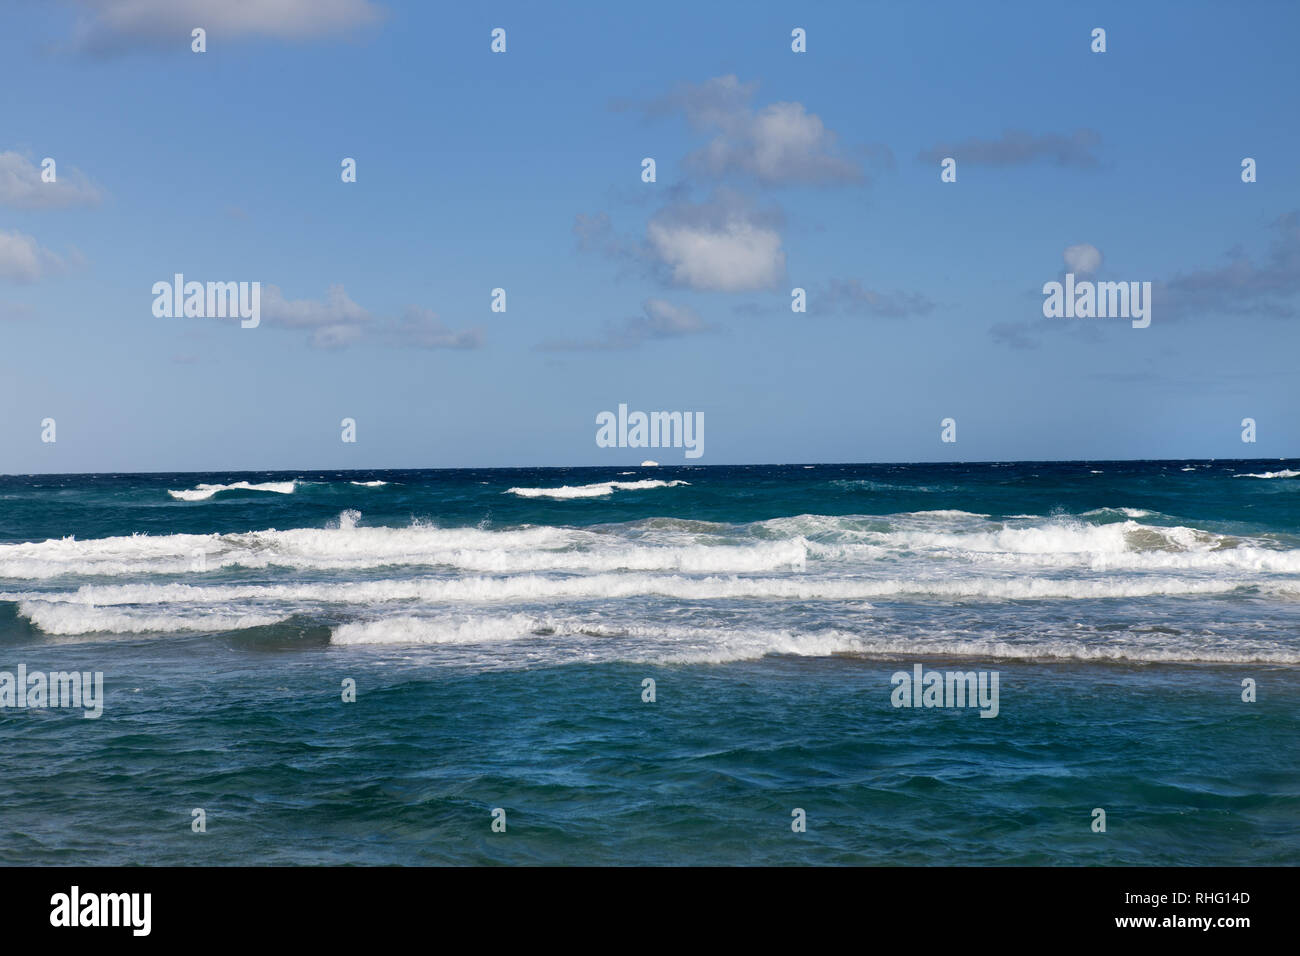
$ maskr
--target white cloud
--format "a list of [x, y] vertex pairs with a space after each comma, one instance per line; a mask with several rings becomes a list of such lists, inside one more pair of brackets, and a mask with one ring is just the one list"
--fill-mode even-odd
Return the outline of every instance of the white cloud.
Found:
[[1063, 255], [1064, 262], [1072, 272], [1080, 274], [1090, 274], [1096, 272], [1102, 262], [1102, 254], [1097, 248], [1089, 244], [1083, 243], [1069, 246], [1064, 250]]
[[314, 327], [363, 323], [371, 320], [370, 313], [351, 299], [341, 284], [329, 285], [324, 301], [307, 299], [289, 300], [284, 298], [278, 286], [268, 285], [263, 295], [262, 316], [271, 323], [292, 327]]
[[633, 322], [628, 329], [643, 332], [646, 337], [671, 337], [685, 335], [706, 330], [705, 324], [697, 313], [688, 306], [677, 305], [658, 298], [650, 298], [644, 304], [646, 320]]
[[0, 152], [0, 204], [26, 209], [49, 208], [99, 203], [101, 196], [99, 189], [77, 169], [55, 164], [56, 182], [42, 182], [40, 166], [15, 151]]
[[33, 282], [48, 274], [61, 271], [67, 264], [63, 258], [39, 245], [33, 237], [15, 231], [7, 232], [0, 231], [0, 276], [19, 282]]
[[277, 286], [269, 285], [263, 290], [261, 312], [263, 320], [272, 325], [312, 330], [312, 345], [323, 348], [336, 348], [350, 343], [359, 338], [365, 325], [373, 320], [371, 314], [348, 296], [343, 286], [336, 284], [329, 287], [324, 300], [299, 299], [287, 300]]
[[[732, 74], [694, 85], [686, 85], [645, 107], [650, 116], [681, 110], [693, 128], [715, 134], [705, 146], [686, 157], [686, 165], [718, 179], [733, 172], [747, 174], [768, 185], [855, 183], [866, 179], [860, 164], [841, 155], [836, 134], [827, 128], [822, 119], [797, 102], [776, 102], [756, 111], [750, 103], [757, 89], [757, 83], [743, 84]], [[870, 151], [879, 158], [888, 152], [877, 146]]]
[[864, 177], [858, 165], [836, 154], [836, 136], [828, 130], [819, 116], [807, 112], [803, 104], [795, 102], [773, 103], [754, 114], [748, 110], [732, 116], [721, 133], [706, 146], [688, 157], [686, 162], [716, 177], [733, 170], [745, 171], [766, 184], [795, 183], [848, 183], [861, 181]]
[[734, 194], [722, 193], [715, 200], [702, 204], [682, 203], [667, 207], [655, 216], [648, 225], [647, 237], [651, 253], [668, 268], [674, 284], [700, 290], [732, 292], [774, 288], [785, 273], [785, 255], [778, 230], [745, 205]]

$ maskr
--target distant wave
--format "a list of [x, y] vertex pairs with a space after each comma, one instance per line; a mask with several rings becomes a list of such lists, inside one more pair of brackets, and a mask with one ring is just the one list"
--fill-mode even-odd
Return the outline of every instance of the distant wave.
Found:
[[168, 494], [177, 500], [192, 501], [206, 500], [221, 492], [237, 490], [268, 492], [283, 494], [292, 494], [296, 489], [298, 481], [292, 480], [285, 482], [267, 482], [254, 484], [244, 481], [227, 484], [210, 484], [202, 483], [192, 489], [182, 490], [169, 490]]
[[388, 485], [388, 482], [381, 480], [374, 480], [372, 481], [352, 481], [349, 483], [356, 486], [371, 487], [376, 487]]
[[618, 490], [640, 490], [688, 485], [690, 483], [680, 480], [665, 481], [654, 479], [633, 481], [611, 481], [578, 486], [563, 486], [556, 488], [528, 488], [516, 487], [508, 489], [506, 493], [528, 498], [548, 497], [558, 499], [567, 499], [601, 497], [609, 495]]
[[1233, 477], [1240, 478], [1274, 479], [1279, 478], [1296, 478], [1300, 477], [1300, 471], [1287, 469], [1275, 472], [1238, 474]]

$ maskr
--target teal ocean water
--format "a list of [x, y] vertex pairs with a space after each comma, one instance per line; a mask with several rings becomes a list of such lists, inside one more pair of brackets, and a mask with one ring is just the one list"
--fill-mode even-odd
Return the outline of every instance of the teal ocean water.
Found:
[[[459, 863], [634, 864], [1300, 864], [1300, 461], [1184, 461], [543, 469], [0, 477], [0, 673], [103, 672], [102, 716], [86, 720], [80, 707], [0, 706], [0, 862], [11, 864]], [[921, 671], [997, 674], [997, 706], [898, 706], [897, 679]], [[206, 833], [192, 832], [194, 809], [205, 811]], [[1094, 810], [1106, 811], [1106, 832], [1094, 832]]]

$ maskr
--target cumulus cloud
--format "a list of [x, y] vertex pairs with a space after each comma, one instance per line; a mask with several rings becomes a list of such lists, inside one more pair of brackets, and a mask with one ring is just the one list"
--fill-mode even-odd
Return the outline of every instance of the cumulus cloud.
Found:
[[50, 274], [61, 272], [73, 262], [43, 247], [31, 236], [15, 231], [10, 232], [0, 231], [0, 277], [23, 283], [33, 282]]
[[1063, 260], [1070, 271], [1077, 274], [1088, 274], [1095, 273], [1102, 263], [1102, 254], [1096, 247], [1086, 243], [1067, 246], [1063, 253]]
[[382, 9], [370, 0], [169, 0], [75, 0], [82, 11], [75, 28], [74, 48], [92, 54], [109, 54], [140, 46], [171, 44], [188, 51], [191, 29], [203, 26], [210, 40], [223, 38], [264, 37], [289, 40], [305, 40], [346, 33], [378, 22], [384, 16]]
[[269, 285], [263, 290], [261, 304], [262, 320], [268, 324], [311, 331], [313, 346], [324, 348], [336, 348], [356, 341], [361, 335], [364, 328], [373, 318], [369, 312], [350, 298], [342, 285], [336, 284], [329, 287], [323, 300], [304, 299], [290, 300], [285, 298], [278, 286]]
[[674, 304], [658, 298], [650, 298], [643, 303], [643, 314], [607, 324], [601, 337], [593, 340], [551, 340], [543, 343], [537, 348], [548, 351], [575, 350], [614, 350], [635, 348], [649, 341], [676, 338], [713, 331], [714, 327], [704, 322], [698, 314], [688, 306]]
[[781, 246], [781, 238], [771, 215], [762, 215], [736, 193], [721, 192], [709, 201], [698, 204], [687, 202], [672, 204], [655, 215], [648, 224], [646, 236], [650, 254], [666, 271], [672, 284], [698, 290], [733, 292], [774, 288], [785, 275], [785, 254]]
[[56, 178], [54, 182], [42, 182], [41, 168], [32, 160], [15, 151], [0, 152], [0, 205], [26, 209], [52, 208], [96, 204], [101, 200], [101, 192], [85, 175], [75, 168], [55, 165]]
[[808, 113], [802, 103], [783, 102], [769, 105], [756, 113], [739, 115], [703, 148], [687, 157], [687, 165], [719, 178], [733, 170], [741, 170], [768, 184], [789, 183], [850, 183], [862, 181], [865, 177], [859, 165], [835, 154], [835, 137], [817, 115]]
[[[718, 179], [733, 174], [747, 175], [766, 185], [859, 183], [867, 179], [861, 162], [844, 155], [835, 133], [826, 127], [822, 119], [798, 102], [775, 102], [756, 110], [751, 102], [757, 89], [757, 83], [742, 84], [734, 74], [710, 79], [702, 84], [685, 84], [664, 97], [641, 106], [649, 117], [681, 112], [692, 128], [712, 136], [706, 145], [685, 157], [688, 170]], [[865, 155], [893, 162], [887, 148], [876, 146], [863, 150]]]
[[1068, 135], [1053, 133], [1035, 135], [1022, 130], [1007, 129], [996, 139], [972, 137], [959, 142], [942, 143], [920, 153], [918, 157], [921, 161], [938, 162], [947, 157], [954, 157], [960, 165], [1010, 166], [1027, 164], [1044, 160], [1061, 167], [1091, 168], [1099, 165], [1099, 161], [1093, 151], [1101, 144], [1100, 134], [1093, 129], [1081, 128]]

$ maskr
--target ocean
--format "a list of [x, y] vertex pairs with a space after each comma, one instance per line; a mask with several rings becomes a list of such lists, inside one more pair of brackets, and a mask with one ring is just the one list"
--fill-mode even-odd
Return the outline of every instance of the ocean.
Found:
[[[99, 717], [77, 706], [0, 706], [0, 862], [7, 864], [1122, 864], [1300, 864], [1300, 461], [1212, 461], [738, 466], [0, 476], [0, 672], [103, 674]], [[954, 699], [947, 673], [979, 675], [996, 702]], [[935, 671], [945, 693], [923, 703], [920, 685]]]

